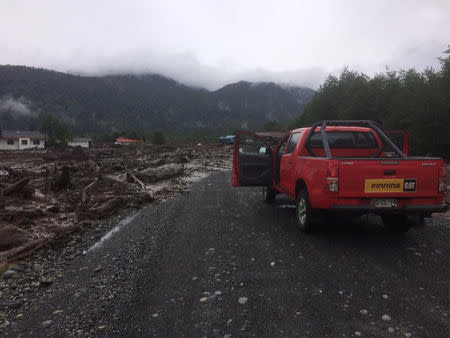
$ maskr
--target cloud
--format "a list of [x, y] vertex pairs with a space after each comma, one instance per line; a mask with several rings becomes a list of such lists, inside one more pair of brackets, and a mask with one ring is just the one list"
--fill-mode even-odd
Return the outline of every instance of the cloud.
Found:
[[36, 115], [30, 107], [30, 103], [23, 97], [20, 97], [16, 99], [11, 95], [5, 95], [0, 98], [0, 113], [5, 112], [10, 112], [14, 113], [13, 117], [24, 116], [31, 117]]
[[99, 0], [95, 1], [81, 0], [75, 1], [41, 0], [37, 1], [11, 1], [0, 3], [0, 31], [8, 33], [0, 35], [0, 64], [19, 64], [81, 74], [97, 75], [121, 73], [160, 73], [184, 83], [214, 90], [225, 84], [239, 80], [284, 82], [317, 88], [327, 74], [336, 72], [344, 66], [371, 74], [384, 70], [387, 65], [393, 69], [415, 67], [420, 70], [429, 65], [437, 67], [436, 59], [449, 42], [450, 20], [450, 0], [409, 0], [407, 6], [401, 1], [383, 0], [371, 1], [349, 0], [283, 0], [234, 0], [220, 1], [198, 0], [121, 1]]

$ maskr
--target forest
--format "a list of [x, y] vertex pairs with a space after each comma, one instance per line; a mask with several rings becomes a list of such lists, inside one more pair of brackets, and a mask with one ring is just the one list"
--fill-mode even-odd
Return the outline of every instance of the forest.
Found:
[[444, 57], [439, 58], [441, 66], [438, 70], [429, 68], [420, 73], [414, 69], [397, 71], [387, 70], [370, 77], [363, 73], [345, 69], [337, 76], [329, 75], [305, 109], [303, 115], [292, 123], [290, 127], [308, 126], [319, 120], [330, 119], [370, 119], [376, 121], [386, 130], [408, 130], [411, 135], [411, 153], [418, 155], [438, 155], [448, 159], [450, 155], [450, 48], [444, 52]]

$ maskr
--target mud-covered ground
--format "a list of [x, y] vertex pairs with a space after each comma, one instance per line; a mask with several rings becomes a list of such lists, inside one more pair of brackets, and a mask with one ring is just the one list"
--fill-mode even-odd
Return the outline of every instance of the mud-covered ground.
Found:
[[[449, 315], [450, 219], [435, 214], [424, 226], [415, 226], [405, 234], [395, 235], [385, 230], [376, 215], [353, 220], [332, 217], [309, 236], [296, 229], [294, 204], [283, 196], [278, 196], [273, 205], [263, 203], [260, 188], [231, 188], [230, 171], [214, 173], [189, 187], [189, 191], [164, 203], [151, 205], [98, 229], [91, 229], [72, 245], [57, 249], [48, 249], [17, 265], [17, 275], [0, 283], [1, 301], [0, 336], [50, 337], [83, 336], [134, 337], [360, 337], [448, 337]], [[102, 237], [113, 225], [118, 225], [114, 234]]]
[[212, 170], [229, 168], [231, 163], [231, 148], [207, 145], [185, 145], [180, 147], [170, 146], [145, 146], [95, 149], [84, 149], [80, 148], [55, 150], [0, 151], [0, 272], [6, 269], [7, 264], [28, 257], [43, 249], [68, 243], [88, 230], [96, 227], [99, 220], [104, 220], [114, 215], [158, 201], [162, 201], [181, 192], [193, 181], [197, 180]]

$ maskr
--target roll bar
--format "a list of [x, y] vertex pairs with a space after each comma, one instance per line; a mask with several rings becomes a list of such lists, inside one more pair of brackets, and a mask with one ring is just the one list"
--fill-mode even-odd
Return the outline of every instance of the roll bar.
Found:
[[[325, 130], [327, 126], [353, 126], [366, 127], [370, 128], [375, 131], [382, 141], [382, 150], [385, 144], [388, 144], [398, 156], [398, 158], [407, 158], [400, 149], [384, 134], [377, 123], [373, 121], [369, 120], [323, 120], [315, 123], [311, 128], [306, 139], [305, 146], [312, 156], [317, 156], [314, 152], [310, 146], [309, 142], [318, 126], [321, 128], [320, 131], [322, 142], [325, 152], [326, 157], [331, 158], [331, 153], [328, 140], [326, 134]], [[376, 157], [382, 152], [380, 151], [374, 156]]]

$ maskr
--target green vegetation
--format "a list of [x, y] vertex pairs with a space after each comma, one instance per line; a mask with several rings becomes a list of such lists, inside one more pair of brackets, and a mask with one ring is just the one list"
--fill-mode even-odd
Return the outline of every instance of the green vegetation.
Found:
[[266, 131], [287, 131], [287, 127], [285, 126], [284, 126], [277, 121], [267, 121], [263, 126], [263, 130]]
[[377, 121], [386, 130], [400, 129], [409, 130], [411, 134], [411, 145], [412, 153], [420, 155], [429, 154], [450, 158], [450, 47], [445, 53], [445, 57], [440, 59], [442, 65], [439, 70], [428, 69], [420, 73], [413, 69], [405, 70], [397, 72], [388, 70], [371, 77], [364, 74], [344, 69], [339, 76], [330, 75], [320, 87], [318, 91], [306, 108], [303, 115], [290, 126], [293, 127], [308, 126], [319, 120], [330, 119], [369, 119]]
[[161, 145], [166, 144], [167, 140], [165, 136], [162, 132], [158, 131], [156, 132], [154, 132], [151, 136], [151, 140], [152, 144], [159, 145]]
[[47, 146], [53, 147], [60, 145], [65, 145], [71, 139], [71, 135], [66, 124], [62, 123], [61, 121], [50, 114], [41, 115], [40, 122], [40, 130], [46, 137], [47, 141]]

